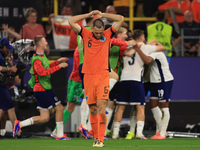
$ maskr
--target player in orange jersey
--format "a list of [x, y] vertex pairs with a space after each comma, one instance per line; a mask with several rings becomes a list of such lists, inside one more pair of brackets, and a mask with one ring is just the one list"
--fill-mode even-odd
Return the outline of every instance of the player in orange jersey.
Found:
[[[106, 106], [109, 95], [109, 69], [110, 71], [109, 62], [109, 51], [111, 39], [118, 30], [123, 22], [124, 18], [123, 16], [114, 14], [102, 13], [98, 10], [94, 10], [89, 13], [81, 15], [74, 16], [68, 19], [69, 23], [75, 32], [82, 36], [84, 48], [84, 59], [83, 64], [82, 73], [84, 73], [84, 85], [87, 104], [89, 105], [90, 111], [90, 118], [92, 129], [94, 132], [94, 136], [95, 140], [92, 147], [104, 147], [104, 135], [106, 127]], [[77, 22], [86, 18], [98, 18], [93, 22], [92, 31], [78, 25]], [[106, 18], [114, 20], [115, 22], [111, 27], [104, 31], [104, 24], [100, 18]]]

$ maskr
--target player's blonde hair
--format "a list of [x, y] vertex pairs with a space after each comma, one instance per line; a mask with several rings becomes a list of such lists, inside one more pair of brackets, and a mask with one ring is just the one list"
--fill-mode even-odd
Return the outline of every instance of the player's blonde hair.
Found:
[[37, 35], [36, 37], [35, 35], [33, 42], [36, 47], [38, 47], [38, 43], [40, 42], [43, 37], [44, 39], [44, 36], [42, 35]]
[[123, 27], [120, 27], [117, 33], [118, 34], [125, 32], [127, 32], [127, 29]]
[[123, 27], [120, 27], [118, 31], [115, 35], [116, 39], [117, 37], [117, 35], [123, 33], [123, 32], [127, 32], [127, 29]]

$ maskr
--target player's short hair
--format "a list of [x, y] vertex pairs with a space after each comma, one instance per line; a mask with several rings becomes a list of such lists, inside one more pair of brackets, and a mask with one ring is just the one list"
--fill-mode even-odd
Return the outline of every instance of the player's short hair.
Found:
[[85, 21], [86, 19], [86, 24], [90, 23], [93, 19], [94, 18], [86, 18]]
[[102, 20], [100, 19], [96, 19], [95, 21], [94, 19], [93, 26], [94, 27], [96, 27], [100, 29], [100, 28], [104, 27], [104, 24]]
[[41, 41], [42, 37], [43, 38], [45, 37], [42, 35], [37, 35], [36, 37], [35, 35], [33, 42], [36, 47], [38, 46], [38, 42]]
[[144, 33], [144, 31], [139, 29], [135, 30], [133, 32], [133, 38], [134, 40], [138, 40]]
[[32, 7], [28, 8], [25, 12], [25, 16], [26, 18], [29, 17], [32, 13], [36, 13], [37, 15], [37, 11]]
[[165, 17], [165, 15], [164, 11], [157, 11], [156, 13], [156, 17], [158, 21], [163, 21]]

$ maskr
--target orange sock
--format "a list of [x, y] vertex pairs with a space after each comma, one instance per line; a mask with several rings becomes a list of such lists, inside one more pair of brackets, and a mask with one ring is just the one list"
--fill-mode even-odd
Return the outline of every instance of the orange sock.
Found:
[[104, 138], [107, 122], [106, 113], [102, 113], [104, 114], [99, 114], [98, 130], [98, 134], [99, 134], [98, 140], [99, 140], [104, 143]]
[[94, 138], [97, 139], [98, 139], [98, 115], [92, 116], [90, 113], [90, 120], [92, 129], [94, 133]]

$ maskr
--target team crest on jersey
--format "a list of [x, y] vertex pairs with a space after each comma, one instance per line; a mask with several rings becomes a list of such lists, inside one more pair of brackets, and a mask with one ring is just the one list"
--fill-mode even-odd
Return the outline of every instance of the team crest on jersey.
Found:
[[106, 39], [103, 35], [100, 39], [100, 41], [104, 42]]
[[88, 96], [86, 96], [86, 101], [88, 101]]

